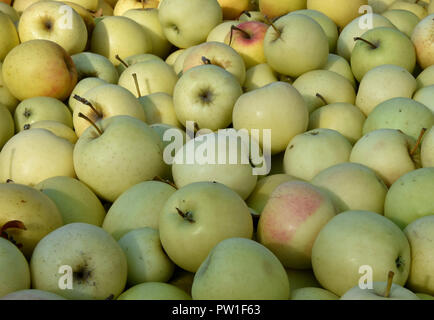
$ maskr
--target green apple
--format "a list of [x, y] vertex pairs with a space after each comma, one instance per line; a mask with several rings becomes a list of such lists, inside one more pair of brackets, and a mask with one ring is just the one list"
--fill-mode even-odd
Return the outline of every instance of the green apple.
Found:
[[393, 281], [397, 284], [402, 285], [406, 283], [410, 269], [411, 260], [409, 243], [404, 233], [391, 221], [380, 214], [367, 211], [347, 211], [337, 215], [329, 221], [325, 227], [321, 229], [314, 243], [312, 250], [312, 265], [315, 276], [323, 288], [328, 290], [335, 294], [340, 296], [358, 284], [363, 274], [359, 273], [360, 266], [371, 266], [373, 282], [383, 280], [388, 271], [393, 271], [395, 275]]
[[356, 88], [356, 84], [354, 76], [352, 72], [351, 67], [347, 60], [344, 58], [338, 55], [334, 54], [330, 54], [329, 53], [327, 62], [322, 69], [335, 72], [348, 79], [355, 88]]
[[174, 45], [179, 48], [188, 48], [201, 43], [205, 41], [210, 31], [216, 26], [222, 22], [223, 16], [222, 10], [217, 0], [191, 0], [187, 3], [183, 0], [164, 0], [159, 6], [159, 19], [165, 35], [168, 40]]
[[351, 153], [352, 145], [344, 136], [337, 131], [330, 129], [321, 128], [305, 132], [294, 137], [289, 143], [286, 149], [283, 164], [285, 173], [299, 179], [309, 181], [317, 174], [323, 170], [339, 163], [348, 162]]
[[290, 296], [290, 285], [284, 268], [281, 263], [271, 251], [262, 245], [250, 239], [236, 238], [231, 238], [219, 242], [212, 250], [195, 275], [192, 290], [192, 296], [194, 300], [287, 300]]
[[291, 300], [339, 300], [339, 297], [331, 292], [322, 288], [312, 287], [302, 287], [304, 288], [299, 288], [295, 290], [292, 290], [291, 295]]
[[7, 14], [0, 11], [0, 34], [1, 38], [0, 45], [0, 61], [3, 61], [8, 53], [15, 47], [20, 43], [19, 37], [15, 26], [12, 20]]
[[300, 288], [313, 287], [318, 288], [321, 286], [320, 285], [317, 280], [316, 280], [312, 270], [299, 270], [295, 269], [285, 268], [289, 281], [291, 289], [291, 296], [293, 296], [294, 291]]
[[427, 167], [414, 170], [404, 175], [392, 185], [386, 197], [385, 204], [385, 215], [403, 229], [412, 222], [422, 217], [431, 215], [433, 211], [433, 203], [431, 200], [431, 190], [433, 190], [434, 180], [434, 167]]
[[388, 27], [378, 27], [366, 32], [360, 37], [354, 40], [356, 43], [351, 54], [351, 65], [354, 76], [360, 82], [367, 72], [378, 66], [386, 64], [391, 64], [403, 67], [412, 74], [415, 67], [416, 61], [416, 53], [414, 45], [406, 35], [397, 29]]
[[394, 65], [386, 64], [374, 68], [367, 72], [360, 83], [356, 99], [356, 104], [367, 117], [377, 105], [392, 98], [401, 97], [411, 98], [416, 89], [416, 81], [412, 74], [402, 67]]
[[108, 83], [100, 78], [95, 77], [91, 77], [89, 78], [85, 78], [78, 82], [71, 93], [70, 98], [69, 96], [68, 104], [72, 112], [77, 108], [78, 108], [83, 104], [74, 98], [75, 95], [82, 96], [88, 91], [98, 86], [105, 84], [107, 84]]
[[311, 112], [323, 105], [340, 102], [354, 104], [356, 99], [356, 93], [354, 88], [350, 81], [344, 77], [332, 71], [324, 70], [315, 70], [306, 73], [297, 78], [293, 84], [293, 85], [303, 96], [308, 106], [309, 112]]
[[246, 92], [252, 91], [258, 89], [274, 82], [278, 82], [277, 74], [268, 64], [264, 63], [265, 64], [259, 64], [247, 69], [246, 74], [246, 78], [243, 85], [243, 91]]
[[433, 32], [434, 24], [434, 13], [426, 17], [417, 24], [411, 36], [411, 39], [416, 49], [417, 61], [420, 66], [424, 69], [434, 64], [434, 41], [432, 36]]
[[[274, 22], [274, 27], [271, 27], [267, 30], [264, 41], [264, 51], [267, 63], [275, 70], [282, 74], [293, 77], [297, 77], [306, 72], [321, 68], [326, 64], [329, 51], [329, 46], [327, 37], [321, 26], [314, 20], [306, 15], [292, 14], [288, 14]], [[308, 32], [310, 37], [305, 37]]]
[[400, 285], [392, 283], [389, 292], [387, 296], [385, 296], [388, 284], [387, 282], [372, 282], [373, 289], [361, 289], [358, 285], [352, 288], [343, 294], [340, 300], [421, 300], [416, 294]]
[[9, 139], [13, 136], [15, 132], [15, 128], [13, 119], [11, 114], [7, 108], [7, 107], [1, 104], [0, 105], [0, 151]]
[[388, 8], [389, 10], [398, 9], [406, 10], [411, 12], [415, 14], [419, 19], [423, 19], [425, 18], [427, 14], [427, 10], [423, 7], [416, 3], [411, 3], [410, 1], [402, 0], [398, 0], [391, 4]]
[[423, 104], [427, 107], [433, 112], [434, 112], [434, 85], [431, 85], [420, 89], [414, 94], [413, 98], [414, 100]]
[[407, 10], [397, 9], [388, 10], [381, 14], [394, 24], [397, 29], [404, 33], [410, 38], [415, 27], [420, 21], [419, 17], [413, 13]]
[[19, 290], [30, 289], [30, 273], [29, 266], [22, 252], [11, 242], [0, 237], [0, 267], [2, 271], [0, 275], [0, 299], [9, 294]]
[[43, 121], [38, 121], [33, 123], [33, 124], [26, 126], [26, 129], [33, 129], [37, 128], [41, 129], [45, 129], [51, 132], [57, 136], [61, 138], [63, 138], [67, 140], [73, 144], [75, 144], [78, 138], [73, 129], [70, 127], [64, 124], [57, 121], [51, 120], [41, 120]]
[[31, 256], [34, 248], [39, 241], [49, 233], [63, 225], [62, 217], [54, 202], [47, 196], [34, 188], [23, 185], [12, 183], [0, 183], [0, 205], [2, 209], [0, 216], [0, 225], [2, 226], [11, 221], [20, 221], [24, 224], [25, 230], [18, 229], [7, 229], [5, 232], [9, 239], [13, 239], [16, 243], [22, 245], [21, 250], [28, 259]]
[[117, 240], [118, 240], [127, 233], [138, 228], [149, 227], [158, 230], [159, 226], [159, 216], [166, 202], [176, 189], [169, 184], [157, 181], [145, 181], [133, 186], [120, 195], [112, 205], [108, 211], [103, 223], [102, 227]]
[[422, 144], [421, 147], [421, 161], [422, 167], [434, 167], [434, 127], [431, 127], [428, 132], [426, 132], [423, 138]]
[[422, 88], [427, 86], [434, 85], [434, 66], [429, 66], [420, 73], [416, 79], [418, 89]]
[[161, 242], [166, 253], [174, 263], [183, 269], [192, 272], [197, 271], [215, 245], [227, 238], [237, 237], [250, 239], [253, 234], [253, 221], [248, 207], [239, 195], [224, 185], [216, 182], [199, 182], [190, 184], [181, 188], [171, 195], [165, 204], [160, 214], [159, 227]]
[[59, 137], [45, 129], [31, 129], [22, 131], [11, 138], [4, 146], [0, 154], [0, 181], [4, 181], [10, 179], [17, 183], [33, 186], [48, 178], [56, 176], [64, 176], [75, 177], [75, 172], [72, 159], [74, 145], [65, 139]]
[[[35, 249], [30, 262], [30, 266], [33, 288], [52, 292], [68, 299], [79, 300], [102, 300], [110, 298], [116, 298], [123, 292], [127, 279], [127, 263], [126, 258], [120, 246], [107, 232], [96, 226], [84, 223], [71, 223], [55, 230], [41, 240]], [[72, 272], [71, 275], [72, 289], [62, 289], [59, 284], [68, 274], [62, 274], [61, 266], [68, 266]]]
[[130, 66], [137, 63], [142, 62], [153, 60], [157, 60], [162, 61], [164, 60], [158, 56], [155, 55], [150, 53], [145, 53], [143, 54], [137, 54], [121, 59], [127, 64], [120, 63], [116, 68], [118, 71], [119, 75], [120, 75]]
[[72, 116], [68, 107], [63, 103], [55, 98], [47, 97], [35, 97], [26, 99], [19, 103], [14, 113], [14, 118], [17, 131], [22, 131], [29, 124], [44, 120], [53, 120], [64, 124], [71, 128], [72, 128]]
[[229, 126], [232, 121], [232, 113], [237, 99], [243, 94], [242, 89], [237, 79], [229, 72], [215, 65], [204, 65], [192, 68], [185, 72], [176, 84], [173, 95], [174, 110], [180, 123], [185, 126], [187, 121], [192, 121], [196, 122], [199, 128], [206, 128], [212, 130], [223, 129]]
[[231, 31], [231, 27], [237, 25], [241, 22], [237, 20], [227, 20], [219, 24], [210, 31], [207, 37], [206, 41], [209, 42], [219, 42], [228, 44], [225, 39], [226, 39], [227, 34]]
[[366, 119], [366, 118], [359, 108], [349, 103], [334, 103], [318, 108], [310, 114], [308, 130], [311, 130], [321, 128], [325, 128], [335, 130], [341, 134], [352, 144], [362, 137], [363, 125]]
[[129, 0], [118, 0], [113, 8], [114, 8], [113, 13], [113, 15], [118, 16], [122, 16], [126, 12], [132, 9], [145, 9], [158, 8], [159, 2], [159, 0], [147, 0], [143, 1]]
[[245, 11], [250, 9], [251, 7], [251, 1], [249, 0], [217, 0], [222, 9], [223, 13], [223, 19], [225, 20], [236, 19]]
[[191, 300], [191, 296], [184, 291], [176, 287], [176, 286], [165, 283], [159, 282], [146, 282], [148, 283], [143, 283], [130, 288], [123, 293], [119, 296], [118, 300]]
[[80, 222], [101, 226], [104, 220], [105, 214], [105, 210], [100, 201], [96, 196], [85, 184], [74, 178], [58, 176], [44, 180], [34, 187], [47, 195], [57, 206], [63, 218], [64, 224]]
[[306, 182], [298, 181], [291, 181], [280, 184], [271, 194], [260, 216], [257, 229], [257, 233], [258, 241], [273, 252], [285, 267], [300, 269], [311, 269], [311, 254], [312, 246], [319, 232], [336, 214], [334, 206], [328, 195], [318, 188]]
[[9, 17], [12, 21], [15, 24], [19, 19], [19, 15], [17, 11], [11, 6], [6, 3], [0, 2], [0, 12], [2, 12], [9, 16]]
[[73, 157], [74, 165], [78, 178], [92, 189], [102, 199], [113, 202], [125, 191], [137, 183], [149, 180], [164, 173], [166, 168], [163, 158], [163, 144], [158, 135], [145, 123], [139, 119], [128, 116], [121, 115], [111, 117], [98, 122], [100, 133], [93, 127], [88, 128], [80, 137], [75, 146]]
[[3, 63], [0, 60], [0, 104], [1, 104], [7, 107], [10, 112], [13, 113], [15, 109], [19, 102], [19, 100], [14, 97], [9, 90], [4, 82], [2, 72]]
[[172, 96], [166, 93], [162, 92], [157, 92], [139, 98], [139, 102], [140, 102], [145, 112], [146, 122], [149, 124], [153, 124], [158, 123], [171, 125], [179, 128], [183, 128], [176, 115]]
[[0, 298], [0, 300], [66, 300], [66, 299], [58, 295], [51, 292], [34, 289], [28, 289], [26, 290], [22, 290], [16, 291], [5, 296]]
[[77, 81], [77, 71], [71, 58], [63, 48], [54, 42], [47, 40], [30, 40], [19, 45], [10, 51], [3, 64], [2, 70], [3, 80], [9, 90], [13, 96], [20, 100], [38, 96], [44, 96], [56, 98], [60, 100], [64, 100], [69, 96]]
[[167, 256], [163, 249], [161, 244], [158, 230], [147, 227], [136, 229], [125, 234], [118, 242], [125, 254], [127, 259], [128, 271], [128, 278], [127, 283], [131, 286], [146, 282], [167, 282], [171, 277], [174, 271], [174, 264]]
[[119, 76], [117, 71], [113, 64], [105, 57], [101, 55], [89, 52], [83, 52], [71, 56], [72, 59], [76, 67], [78, 74], [78, 79], [81, 80], [88, 77], [96, 77], [102, 79], [108, 83], [117, 84]]
[[253, 129], [259, 129], [259, 143], [264, 150], [263, 140], [264, 130], [271, 129], [271, 154], [277, 154], [285, 150], [290, 140], [295, 136], [306, 131], [308, 124], [308, 120], [309, 114], [307, 105], [302, 96], [292, 85], [284, 82], [275, 82], [260, 88], [244, 94], [239, 98], [235, 104], [232, 115], [233, 121], [233, 125], [235, 129], [246, 129], [250, 131]]

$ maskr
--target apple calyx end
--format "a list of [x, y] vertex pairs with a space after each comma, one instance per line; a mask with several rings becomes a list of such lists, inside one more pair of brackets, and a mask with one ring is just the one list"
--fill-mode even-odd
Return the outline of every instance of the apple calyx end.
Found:
[[203, 64], [208, 65], [212, 64], [211, 61], [211, 60], [204, 56], [202, 56], [201, 59], [203, 63]]
[[176, 208], [178, 214], [185, 220], [191, 223], [194, 223], [195, 221], [192, 216], [192, 212], [189, 211], [185, 213], [178, 208]]

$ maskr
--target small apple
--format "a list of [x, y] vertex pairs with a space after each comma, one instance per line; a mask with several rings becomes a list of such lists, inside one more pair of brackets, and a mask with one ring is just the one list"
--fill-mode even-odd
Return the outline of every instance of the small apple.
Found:
[[37, 121], [32, 124], [25, 127], [26, 130], [31, 129], [39, 128], [40, 129], [45, 129], [51, 132], [57, 136], [61, 138], [63, 138], [67, 140], [73, 144], [75, 144], [78, 138], [72, 128], [64, 124], [57, 121], [51, 120], [43, 120], [41, 121]]
[[108, 83], [117, 84], [119, 76], [117, 71], [113, 64], [105, 57], [101, 55], [89, 52], [83, 52], [71, 56], [72, 59], [76, 67], [78, 74], [78, 79], [79, 81], [85, 78], [90, 77], [96, 77], [102, 79]]
[[246, 78], [243, 85], [243, 91], [246, 92], [252, 91], [258, 89], [274, 82], [278, 82], [277, 74], [268, 64], [264, 63], [265, 64], [259, 64], [247, 69], [246, 74]]
[[0, 11], [0, 35], [1, 39], [0, 44], [0, 61], [3, 61], [9, 52], [20, 43], [20, 42], [16, 28], [12, 20], [7, 14]]
[[433, 32], [434, 24], [434, 13], [426, 17], [417, 24], [413, 31], [411, 38], [412, 41], [416, 50], [417, 60], [418, 64], [424, 69], [434, 64], [434, 41], [432, 36]]
[[0, 151], [9, 139], [13, 136], [15, 132], [15, 128], [13, 119], [11, 114], [7, 108], [4, 105], [0, 104]]
[[339, 300], [339, 296], [338, 296], [331, 292], [322, 288], [312, 287], [302, 287], [304, 288], [299, 288], [291, 291], [291, 300]]
[[118, 300], [191, 300], [191, 296], [184, 291], [176, 287], [176, 286], [161, 282], [149, 282], [143, 283], [130, 288], [124, 292], [119, 296]]
[[145, 112], [146, 122], [151, 125], [156, 123], [165, 124], [171, 125], [182, 129], [182, 125], [177, 118], [174, 107], [173, 98], [172, 96], [166, 93], [162, 92], [157, 92], [139, 98], [139, 102], [140, 102]]

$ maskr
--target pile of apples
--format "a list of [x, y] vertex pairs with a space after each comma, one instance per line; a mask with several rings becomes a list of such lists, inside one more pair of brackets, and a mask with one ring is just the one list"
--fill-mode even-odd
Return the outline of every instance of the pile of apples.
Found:
[[[266, 299], [434, 299], [434, 0], [169, 0], [0, 0], [0, 299], [182, 299], [259, 300]], [[212, 141], [214, 145], [207, 153], [213, 160], [236, 155], [236, 162], [181, 161]], [[245, 130], [252, 143], [247, 149], [237, 134]], [[258, 175], [253, 171], [261, 166], [267, 170]], [[251, 148], [259, 151], [259, 162]], [[182, 144], [172, 145], [178, 136]]]

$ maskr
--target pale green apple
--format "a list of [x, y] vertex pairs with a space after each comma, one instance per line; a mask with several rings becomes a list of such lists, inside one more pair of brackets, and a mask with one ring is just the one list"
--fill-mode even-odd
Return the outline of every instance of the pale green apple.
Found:
[[352, 145], [344, 136], [337, 131], [330, 129], [321, 128], [305, 132], [294, 137], [289, 143], [286, 149], [283, 164], [285, 173], [299, 179], [309, 181], [317, 174], [323, 170], [339, 163], [348, 162], [351, 153]]
[[155, 55], [150, 53], [146, 53], [142, 54], [136, 54], [125, 58], [121, 57], [123, 61], [128, 65], [126, 66], [122, 63], [116, 66], [116, 68], [118, 72], [120, 76], [126, 68], [127, 70], [127, 67], [140, 62], [143, 62], [151, 60], [156, 60], [163, 61], [163, 59], [158, 56]]
[[392, 22], [397, 29], [404, 33], [410, 38], [415, 27], [420, 21], [419, 17], [413, 13], [407, 10], [397, 9], [391, 9], [381, 14], [385, 17], [391, 22]]
[[158, 8], [160, 0], [147, 0], [143, 1], [129, 0], [118, 0], [113, 8], [114, 8], [113, 13], [113, 15], [118, 16], [122, 16], [126, 12], [132, 9], [149, 9]]
[[176, 84], [173, 95], [174, 110], [180, 123], [185, 127], [187, 121], [193, 121], [198, 124], [198, 128], [214, 130], [223, 129], [229, 126], [232, 121], [232, 113], [237, 99], [243, 94], [242, 89], [236, 77], [222, 68], [215, 65], [201, 65], [193, 68], [184, 73]]
[[79, 101], [74, 98], [75, 95], [82, 96], [88, 91], [98, 86], [105, 84], [107, 84], [108, 83], [100, 78], [95, 77], [91, 77], [89, 78], [85, 78], [78, 82], [71, 93], [70, 98], [69, 96], [68, 104], [72, 112], [74, 112], [74, 110], [82, 105]]
[[432, 85], [422, 88], [417, 91], [416, 92], [413, 97], [414, 100], [423, 104], [427, 107], [434, 113], [434, 85]]
[[163, 249], [161, 244], [158, 230], [147, 227], [136, 229], [125, 234], [118, 242], [125, 254], [127, 259], [128, 271], [128, 278], [127, 283], [131, 286], [146, 282], [167, 282], [171, 277], [174, 271], [174, 264], [167, 256]]
[[417, 83], [417, 88], [419, 89], [427, 86], [434, 85], [434, 66], [429, 66], [420, 73], [416, 79]]
[[13, 238], [15, 242], [22, 245], [21, 250], [27, 258], [31, 257], [34, 248], [38, 242], [48, 234], [63, 225], [62, 217], [54, 202], [47, 196], [34, 188], [23, 185], [12, 183], [0, 183], [0, 205], [2, 209], [0, 216], [0, 227], [8, 222], [16, 220], [23, 223], [26, 230], [16, 229], [7, 229], [6, 233], [9, 238]]
[[426, 128], [429, 130], [424, 135], [421, 147], [421, 161], [422, 167], [434, 167], [434, 127], [430, 127], [432, 128]]
[[259, 242], [273, 252], [285, 267], [300, 269], [309, 269], [312, 267], [311, 262], [311, 254], [312, 246], [320, 230], [335, 216], [336, 212], [333, 203], [327, 194], [320, 189], [306, 182], [298, 181], [291, 181], [280, 184], [271, 194], [260, 216], [257, 228], [257, 237]]
[[294, 290], [301, 288], [311, 287], [320, 288], [320, 285], [317, 280], [316, 280], [312, 270], [299, 270], [287, 268], [285, 268], [289, 281], [291, 289], [291, 297], [293, 294]]
[[172, 66], [176, 74], [180, 77], [182, 76], [182, 74], [184, 66], [184, 62], [187, 57], [196, 47], [197, 46], [193, 46], [186, 49], [180, 49], [183, 50], [177, 57], [173, 65]]
[[176, 286], [165, 283], [159, 282], [146, 282], [148, 283], [143, 283], [130, 288], [123, 293], [119, 296], [118, 300], [191, 300], [191, 296], [184, 291], [176, 287]]
[[407, 10], [415, 14], [419, 19], [423, 19], [425, 18], [427, 14], [427, 10], [422, 6], [416, 3], [413, 3], [407, 0], [398, 0], [391, 4], [388, 8], [390, 10], [396, 9]]
[[13, 118], [7, 107], [1, 104], [0, 105], [0, 151], [9, 139], [13, 136], [15, 132], [15, 128]]
[[22, 252], [11, 242], [0, 237], [0, 268], [2, 271], [0, 274], [0, 301], [5, 296], [16, 291], [30, 288], [30, 273], [29, 266]]
[[15, 24], [19, 19], [19, 15], [17, 11], [11, 6], [6, 3], [0, 2], [0, 12], [2, 12], [9, 16], [13, 23]]
[[434, 14], [430, 14], [418, 23], [414, 29], [411, 38], [412, 41], [416, 50], [417, 61], [420, 67], [424, 69], [434, 64], [434, 41], [433, 37], [434, 21]]
[[288, 300], [290, 296], [290, 284], [283, 265], [271, 251], [262, 245], [250, 239], [236, 238], [232, 238], [221, 241], [214, 247], [195, 275], [192, 290], [193, 300]]
[[19, 102], [19, 100], [13, 96], [9, 90], [4, 82], [2, 72], [3, 63], [0, 60], [0, 104], [1, 104], [7, 107], [10, 112], [13, 113], [15, 109]]
[[14, 118], [17, 131], [22, 131], [27, 124], [32, 124], [39, 121], [46, 120], [53, 120], [64, 124], [71, 128], [72, 128], [72, 116], [68, 107], [62, 101], [49, 97], [34, 97], [32, 98], [26, 99], [19, 103], [14, 113]]
[[173, 67], [174, 63], [175, 65], [176, 59], [187, 49], [179, 49], [173, 52], [166, 58], [165, 62], [171, 66]]
[[372, 7], [374, 12], [380, 14], [387, 10], [388, 8], [392, 3], [396, 1], [397, 0], [368, 0], [368, 4]]
[[246, 74], [246, 78], [244, 82], [243, 87], [244, 92], [247, 92], [255, 90], [265, 86], [271, 83], [278, 81], [277, 74], [268, 64], [264, 63], [265, 64], [259, 64], [247, 69]]
[[212, 249], [222, 240], [235, 237], [252, 239], [253, 231], [253, 221], [248, 207], [239, 195], [224, 185], [216, 182], [199, 182], [190, 184], [181, 188], [171, 195], [164, 206], [160, 214], [159, 225], [160, 237], [164, 250], [172, 261], [182, 269], [192, 272], [196, 272], [205, 260]]
[[271, 146], [265, 146], [270, 148], [272, 154], [277, 154], [285, 150], [290, 140], [295, 136], [306, 131], [308, 124], [309, 111], [302, 95], [290, 84], [283, 82], [275, 82], [256, 90], [243, 94], [237, 101], [234, 107], [232, 116], [233, 120], [233, 125], [235, 129], [248, 129], [251, 135], [251, 129], [259, 129], [259, 143], [264, 150], [264, 130], [271, 129]]
[[48, 178], [56, 176], [64, 176], [75, 177], [75, 172], [72, 158], [74, 146], [71, 142], [57, 136], [50, 131], [43, 129], [31, 129], [22, 131], [11, 138], [4, 146], [0, 154], [0, 181], [4, 181], [10, 179], [17, 183], [33, 186]]
[[270, 18], [274, 18], [285, 15], [290, 12], [297, 11], [301, 11], [302, 9], [306, 9], [306, 0], [284, 0], [280, 1], [268, 0], [259, 0], [259, 10], [266, 16]]
[[159, 123], [171, 125], [179, 128], [183, 128], [176, 115], [172, 96], [166, 93], [162, 92], [157, 92], [139, 98], [139, 102], [140, 102], [145, 112], [146, 122], [151, 125], [152, 124]]
[[222, 22], [223, 18], [223, 12], [217, 0], [189, 0], [187, 3], [183, 0], [164, 0], [159, 6], [159, 19], [165, 35], [168, 40], [174, 45], [179, 48], [188, 48], [201, 43], [205, 41], [210, 31], [216, 26]]
[[[270, 27], [266, 33], [264, 41], [264, 51], [267, 63], [275, 70], [282, 74], [293, 77], [297, 77], [306, 72], [322, 68], [326, 64], [329, 51], [329, 46], [327, 36], [320, 25], [313, 19], [305, 15], [293, 14], [288, 14], [274, 22], [274, 28]], [[309, 37], [305, 37], [308, 32]]]
[[[79, 300], [100, 300], [116, 298], [123, 292], [127, 279], [127, 263], [125, 255], [119, 245], [109, 234], [99, 227], [84, 223], [71, 223], [55, 230], [40, 241], [35, 249], [30, 262], [30, 266], [33, 288], [52, 292], [68, 299]], [[72, 289], [61, 289], [59, 284], [65, 274], [58, 270], [63, 266], [69, 266], [72, 270]]]
[[34, 289], [25, 289], [27, 290], [22, 290], [16, 291], [5, 296], [0, 298], [0, 300], [66, 300], [66, 299], [58, 295], [51, 292]]
[[411, 291], [398, 284], [392, 283], [388, 297], [385, 296], [386, 290], [388, 283], [386, 282], [373, 282], [373, 288], [362, 289], [358, 285], [352, 288], [346, 292], [341, 296], [340, 300], [421, 300], [418, 296]]
[[311, 112], [324, 105], [340, 102], [354, 104], [356, 99], [356, 93], [354, 87], [348, 79], [335, 72], [326, 70], [315, 70], [306, 73], [297, 78], [293, 84], [293, 85], [303, 96], [308, 106], [309, 112]]
[[327, 62], [322, 69], [335, 72], [348, 79], [355, 88], [356, 86], [356, 82], [349, 63], [346, 59], [338, 55], [334, 54], [330, 54], [329, 53]]
[[314, 243], [312, 250], [312, 263], [315, 276], [323, 288], [328, 290], [335, 294], [340, 296], [358, 284], [363, 274], [359, 273], [360, 267], [367, 265], [372, 268], [373, 281], [382, 281], [389, 271], [393, 271], [395, 275], [393, 282], [400, 285], [404, 285], [409, 275], [411, 260], [409, 243], [405, 235], [398, 226], [380, 214], [368, 211], [347, 211], [337, 215], [329, 221], [325, 227], [321, 229]]
[[231, 31], [231, 27], [237, 25], [241, 22], [237, 20], [227, 20], [219, 24], [210, 31], [207, 37], [206, 41], [209, 42], [219, 42], [228, 44], [229, 43], [225, 41], [227, 34]]
[[434, 205], [432, 200], [432, 192], [434, 184], [434, 167], [427, 167], [414, 170], [404, 175], [392, 185], [386, 197], [385, 204], [385, 215], [403, 229], [412, 222], [422, 217], [432, 215], [434, 209]]
[[94, 127], [88, 128], [80, 137], [75, 146], [73, 155], [74, 165], [78, 178], [87, 185], [100, 197], [108, 201], [113, 202], [124, 192], [135, 184], [152, 179], [164, 173], [166, 168], [163, 158], [163, 144], [157, 133], [141, 120], [128, 116], [121, 115], [111, 117], [98, 122], [99, 129], [103, 134], [98, 133]]
[[339, 300], [339, 296], [338, 296], [331, 292], [322, 288], [312, 287], [302, 287], [304, 288], [299, 288], [295, 290], [292, 290], [291, 295], [291, 300]]
[[0, 34], [1, 38], [0, 45], [0, 62], [4, 60], [6, 56], [13, 48], [17, 46], [20, 42], [17, 30], [11, 18], [7, 14], [0, 11]]
[[72, 59], [76, 67], [78, 74], [78, 79], [79, 81], [85, 78], [92, 77], [100, 78], [108, 83], [117, 84], [119, 76], [117, 71], [113, 64], [105, 57], [101, 55], [89, 52], [83, 52], [71, 56]]
[[119, 196], [109, 209], [103, 223], [103, 229], [110, 233], [117, 241], [127, 233], [133, 230], [144, 227], [149, 227], [158, 230], [159, 226], [159, 216], [162, 209], [166, 202], [176, 189], [169, 184], [157, 181], [146, 181], [135, 185], [127, 190]]
[[326, 169], [318, 173], [311, 181], [312, 184], [323, 189], [331, 198], [335, 206], [338, 213], [350, 210], [365, 210], [383, 214], [385, 198], [388, 190], [384, 182], [376, 175], [374, 171], [364, 165], [353, 163], [341, 163]]
[[52, 132], [52, 133], [61, 138], [63, 138], [67, 140], [73, 144], [75, 144], [78, 138], [73, 129], [70, 127], [64, 124], [57, 121], [51, 120], [41, 120], [43, 121], [38, 121], [33, 123], [33, 124], [26, 126], [26, 129], [35, 129], [33, 128], [45, 129]]
[[60, 176], [47, 179], [37, 184], [35, 188], [47, 195], [57, 206], [62, 216], [64, 224], [80, 222], [101, 226], [104, 220], [106, 212], [100, 201], [96, 196], [85, 184], [78, 180], [73, 178]]
[[392, 98], [399, 97], [411, 98], [417, 87], [416, 81], [412, 74], [402, 67], [394, 65], [386, 64], [374, 68], [367, 72], [360, 83], [356, 99], [356, 104], [367, 117], [377, 105]]

